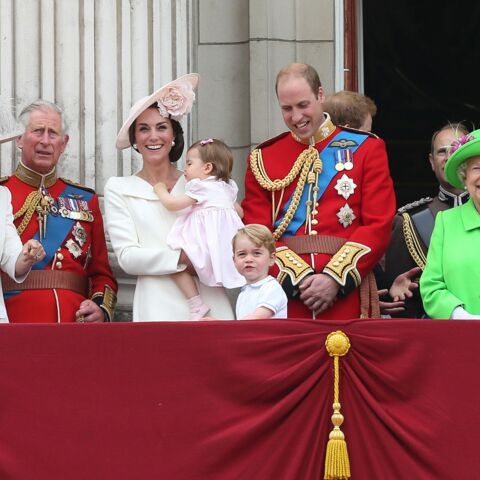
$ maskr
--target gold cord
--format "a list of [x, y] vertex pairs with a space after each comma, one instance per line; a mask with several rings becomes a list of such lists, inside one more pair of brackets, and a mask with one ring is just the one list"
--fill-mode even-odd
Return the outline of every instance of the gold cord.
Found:
[[414, 230], [413, 224], [410, 216], [407, 212], [402, 214], [403, 222], [403, 231], [407, 248], [410, 254], [417, 265], [419, 267], [424, 271], [426, 263], [426, 258], [417, 236]]
[[253, 175], [261, 187], [272, 192], [272, 216], [273, 214], [272, 224], [274, 223], [279, 212], [281, 201], [278, 204], [278, 208], [274, 207], [274, 191], [282, 190], [281, 197], [283, 200], [283, 190], [292, 183], [299, 174], [299, 178], [289, 206], [280, 224], [273, 233], [275, 240], [278, 240], [283, 234], [292, 220], [296, 212], [312, 165], [316, 162], [320, 162], [317, 150], [312, 145], [299, 155], [287, 176], [282, 179], [271, 180], [265, 170], [261, 152], [259, 149], [253, 150], [250, 157], [250, 163]]
[[251, 152], [250, 159], [251, 170], [261, 187], [269, 191], [277, 191], [285, 188], [290, 185], [299, 173], [308, 157], [312, 147], [302, 151], [302, 152], [297, 158], [290, 172], [282, 179], [271, 180], [265, 170], [261, 150], [255, 149]]
[[24, 215], [24, 217], [17, 229], [18, 234], [20, 237], [25, 230], [31, 219], [31, 218], [42, 198], [42, 194], [37, 190], [32, 192], [27, 196], [25, 201], [21, 208], [14, 214], [14, 220], [16, 220]]

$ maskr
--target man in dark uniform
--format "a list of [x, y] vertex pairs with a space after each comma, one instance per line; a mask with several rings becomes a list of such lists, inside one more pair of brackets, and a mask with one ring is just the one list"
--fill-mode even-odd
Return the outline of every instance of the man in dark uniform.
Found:
[[289, 64], [277, 74], [276, 91], [284, 122], [290, 131], [262, 143], [251, 153], [245, 181], [244, 223], [262, 223], [272, 230], [277, 241], [275, 274], [289, 296], [288, 313], [289, 318], [355, 318], [379, 315], [377, 291], [371, 270], [382, 256], [388, 244], [395, 207], [395, 201], [384, 142], [371, 133], [336, 127], [323, 110], [324, 92], [315, 68], [304, 64]]
[[47, 254], [45, 258], [34, 266], [26, 281], [19, 286], [2, 275], [3, 292], [10, 323], [31, 322], [95, 322], [112, 320], [116, 297], [117, 285], [109, 265], [102, 218], [97, 195], [91, 189], [57, 177], [56, 168], [58, 161], [68, 142], [61, 111], [55, 104], [39, 99], [24, 109], [20, 115], [19, 120], [25, 128], [23, 134], [16, 139], [17, 147], [22, 150], [21, 160], [13, 176], [2, 179], [2, 184], [11, 191], [15, 223], [23, 243], [30, 238], [35, 238], [42, 243]]
[[468, 132], [465, 126], [460, 123], [447, 124], [433, 134], [431, 144], [431, 151], [429, 155], [430, 164], [439, 184], [439, 193], [433, 198], [427, 197], [401, 207], [394, 219], [392, 237], [385, 259], [385, 271], [387, 276], [393, 284], [388, 292], [394, 301], [398, 300], [405, 301], [405, 308], [398, 312], [392, 311], [390, 315], [413, 318], [422, 318], [425, 314], [418, 287], [418, 279], [425, 266], [430, 238], [433, 230], [436, 214], [440, 211], [464, 204], [468, 199], [468, 192], [457, 189], [448, 183], [445, 176], [444, 168], [448, 155], [449, 148], [452, 142]]

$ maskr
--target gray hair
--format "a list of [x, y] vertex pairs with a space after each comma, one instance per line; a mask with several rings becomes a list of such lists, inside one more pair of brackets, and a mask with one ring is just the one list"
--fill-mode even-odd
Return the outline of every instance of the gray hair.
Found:
[[458, 166], [457, 171], [457, 176], [463, 185], [465, 186], [466, 176], [466, 172], [469, 160], [468, 158], [467, 160], [463, 162]]
[[54, 103], [43, 99], [38, 99], [27, 106], [22, 110], [18, 117], [18, 121], [25, 129], [28, 125], [30, 114], [35, 111], [51, 111], [55, 112], [59, 114], [61, 119], [61, 126], [63, 134], [65, 134], [67, 130], [67, 126], [64, 117], [62, 109]]

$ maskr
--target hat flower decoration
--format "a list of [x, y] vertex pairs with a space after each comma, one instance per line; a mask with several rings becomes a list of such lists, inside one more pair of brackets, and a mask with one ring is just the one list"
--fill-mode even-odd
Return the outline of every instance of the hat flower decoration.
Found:
[[182, 118], [183, 115], [190, 112], [195, 99], [195, 93], [190, 82], [179, 82], [176, 84], [165, 88], [161, 93], [157, 102], [160, 114], [164, 117], [170, 117], [178, 121]]
[[449, 155], [451, 155], [463, 145], [464, 145], [470, 141], [475, 140], [475, 139], [476, 138], [469, 134], [466, 134], [451, 143], [449, 150]]

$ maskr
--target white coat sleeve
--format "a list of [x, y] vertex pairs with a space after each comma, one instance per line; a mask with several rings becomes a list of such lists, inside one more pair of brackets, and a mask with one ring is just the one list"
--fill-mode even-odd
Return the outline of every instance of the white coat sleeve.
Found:
[[124, 196], [107, 182], [104, 192], [106, 223], [111, 242], [120, 266], [129, 275], [162, 275], [174, 273], [185, 269], [184, 265], [178, 265], [180, 250], [173, 250], [167, 247], [147, 248], [140, 245], [134, 219], [129, 210]]
[[4, 206], [3, 212], [5, 213], [3, 221], [4, 236], [3, 248], [1, 254], [0, 265], [1, 269], [17, 282], [21, 282], [25, 279], [26, 275], [17, 278], [15, 275], [15, 267], [16, 261], [22, 249], [22, 244], [13, 222], [13, 212], [11, 202], [11, 192], [6, 188], [1, 188], [1, 196], [0, 200]]

